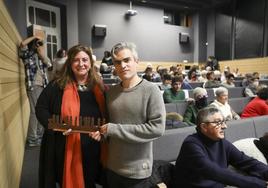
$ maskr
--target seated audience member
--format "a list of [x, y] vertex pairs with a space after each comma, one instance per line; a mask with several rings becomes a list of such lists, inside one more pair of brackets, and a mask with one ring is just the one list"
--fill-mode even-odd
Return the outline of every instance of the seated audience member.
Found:
[[235, 77], [234, 76], [232, 73], [230, 73], [226, 75], [226, 80], [221, 84], [222, 86], [227, 88], [231, 88], [235, 87], [234, 80]]
[[145, 79], [148, 81], [152, 81], [153, 79], [153, 71], [152, 67], [146, 67], [145, 72], [144, 70], [144, 75], [142, 76], [144, 80]]
[[213, 71], [209, 71], [207, 74], [207, 81], [205, 82], [203, 87], [206, 88], [215, 88], [220, 87], [220, 82], [217, 80], [215, 80], [215, 75]]
[[161, 80], [160, 76], [159, 74], [154, 72], [153, 69], [153, 67], [149, 65], [150, 66], [147, 66], [144, 72], [144, 75], [142, 77], [148, 81], [153, 82], [160, 82]]
[[207, 80], [206, 76], [207, 72], [206, 70], [202, 70], [200, 74], [200, 77], [198, 78], [199, 82], [206, 82]]
[[64, 65], [67, 59], [67, 51], [65, 49], [61, 48], [62, 49], [59, 49], [56, 53], [55, 57], [52, 62], [52, 71], [49, 72], [49, 80], [53, 80], [54, 79], [56, 75], [58, 75], [60, 71]]
[[217, 70], [219, 70], [220, 66], [219, 68], [219, 64], [217, 60], [214, 56], [209, 56], [207, 60], [207, 62], [205, 66], [205, 67], [207, 71], [207, 68], [212, 71]]
[[108, 66], [113, 66], [113, 64], [111, 54], [109, 51], [104, 51], [104, 56], [101, 62], [102, 63], [104, 63]]
[[221, 74], [221, 78], [220, 79], [221, 83], [225, 82], [227, 79], [227, 75], [231, 73], [230, 68], [229, 66], [225, 66], [223, 73]]
[[265, 158], [268, 163], [268, 133], [266, 132], [263, 137], [262, 137], [258, 139], [254, 140], [254, 143], [259, 150], [261, 151]]
[[189, 90], [193, 89], [191, 85], [186, 81], [185, 80], [183, 74], [177, 74], [179, 75], [175, 75], [180, 79], [178, 80], [182, 83], [181, 88], [182, 89]]
[[249, 79], [254, 76], [250, 73], [246, 73], [242, 81], [241, 86], [244, 87], [245, 87], [249, 85]]
[[174, 75], [174, 73], [178, 72], [177, 71], [177, 66], [176, 65], [172, 65], [169, 70], [169, 74]]
[[101, 63], [100, 68], [100, 73], [103, 74], [108, 74], [112, 72], [112, 67], [107, 65], [106, 63]]
[[165, 104], [166, 103], [175, 103], [181, 101], [185, 99], [185, 94], [183, 90], [181, 88], [182, 83], [180, 78], [178, 76], [174, 76], [172, 79], [172, 81], [171, 88], [164, 91], [163, 96]]
[[240, 119], [240, 116], [235, 112], [234, 111], [228, 103], [228, 90], [224, 87], [220, 87], [215, 90], [216, 98], [214, 102], [210, 104], [210, 105], [215, 107], [219, 109], [222, 113], [226, 121], [231, 120], [235, 120]]
[[259, 143], [260, 139], [256, 138], [242, 138], [244, 139], [240, 139], [232, 143], [236, 148], [243, 152], [247, 155], [254, 158], [263, 163], [267, 165], [267, 161], [264, 155], [261, 151], [257, 146], [256, 143]]
[[[198, 112], [197, 119], [197, 128], [196, 126], [197, 133], [188, 136], [183, 143], [180, 152], [176, 161], [173, 180], [174, 188], [191, 188], [195, 187], [204, 188], [222, 188], [226, 185], [247, 188], [267, 188], [268, 172], [268, 166], [257, 160], [244, 154], [244, 153], [240, 151], [230, 142], [224, 139], [224, 131], [227, 127], [225, 123], [224, 119], [220, 110], [214, 107], [206, 107]], [[237, 169], [247, 174], [248, 175], [243, 175], [228, 168], [229, 164]]]
[[192, 82], [198, 82], [198, 78], [196, 69], [192, 69], [188, 72], [187, 76], [186, 80], [185, 78], [186, 81], [191, 83]]
[[164, 74], [162, 77], [162, 83], [163, 84], [159, 85], [160, 90], [164, 90], [169, 89], [171, 88], [172, 76], [169, 74]]
[[207, 93], [206, 89], [199, 87], [198, 87], [193, 90], [194, 100], [194, 102], [189, 103], [184, 114], [183, 121], [187, 123], [187, 124], [192, 126], [195, 125], [196, 121], [197, 114], [199, 110], [207, 106], [208, 105], [207, 98]]
[[248, 84], [245, 89], [244, 91], [244, 95], [247, 97], [256, 97], [257, 95], [257, 89], [259, 85], [259, 77], [252, 75], [253, 76], [249, 76], [248, 79]]
[[169, 74], [168, 69], [166, 68], [162, 68], [157, 71], [160, 77], [161, 80], [163, 76], [163, 75], [168, 74]]
[[216, 81], [221, 82], [222, 73], [218, 70], [213, 71], [214, 73], [214, 80], [218, 80]]
[[256, 116], [268, 115], [268, 88], [266, 87], [262, 87], [257, 93], [257, 97], [256, 97], [251, 101], [247, 104], [242, 113], [241, 118], [255, 117]]

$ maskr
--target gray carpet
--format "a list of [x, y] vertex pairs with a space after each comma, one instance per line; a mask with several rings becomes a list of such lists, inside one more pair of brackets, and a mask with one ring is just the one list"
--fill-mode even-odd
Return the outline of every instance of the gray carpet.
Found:
[[[28, 147], [28, 145], [25, 149], [22, 171], [20, 184], [20, 188], [38, 188], [38, 175], [39, 157], [40, 147]], [[95, 188], [100, 188], [103, 186], [97, 185], [96, 185], [97, 187]]]
[[38, 171], [39, 159], [39, 155], [40, 147], [30, 147], [26, 146], [24, 156], [22, 169], [20, 185], [20, 188], [38, 188]]

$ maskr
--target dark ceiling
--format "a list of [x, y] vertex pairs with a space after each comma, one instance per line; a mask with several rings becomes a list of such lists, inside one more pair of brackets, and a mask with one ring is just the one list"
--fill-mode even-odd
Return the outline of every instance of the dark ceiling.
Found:
[[[230, 3], [235, 0], [132, 0], [133, 7], [134, 9], [135, 4], [137, 4], [145, 6], [155, 7], [174, 10], [187, 10], [191, 11], [198, 10], [214, 8], [224, 6], [230, 4]], [[115, 1], [128, 3], [131, 1], [129, 0], [115, 0]]]

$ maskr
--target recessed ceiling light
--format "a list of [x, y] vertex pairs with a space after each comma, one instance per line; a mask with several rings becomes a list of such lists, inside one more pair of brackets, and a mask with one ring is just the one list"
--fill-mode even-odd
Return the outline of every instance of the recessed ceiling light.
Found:
[[141, 0], [142, 3], [147, 3], [147, 1], [145, 0]]

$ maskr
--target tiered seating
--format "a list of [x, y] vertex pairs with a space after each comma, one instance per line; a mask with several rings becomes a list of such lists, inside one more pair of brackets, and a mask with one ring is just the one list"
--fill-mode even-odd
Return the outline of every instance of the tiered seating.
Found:
[[[166, 130], [163, 136], [153, 142], [153, 151], [154, 159], [159, 160], [164, 160], [170, 162], [174, 162], [176, 159], [180, 150], [182, 144], [185, 138], [189, 135], [195, 133], [195, 126], [190, 127], [186, 127], [177, 129], [172, 129]], [[232, 142], [245, 138], [256, 138], [263, 137], [264, 133], [268, 132], [268, 124], [267, 126], [268, 119], [268, 115], [264, 116], [250, 118], [231, 121], [227, 121], [227, 128], [225, 134], [226, 139]]]
[[119, 81], [119, 79], [115, 78], [103, 78], [104, 85], [105, 84], [112, 85], [113, 84], [117, 84]]

